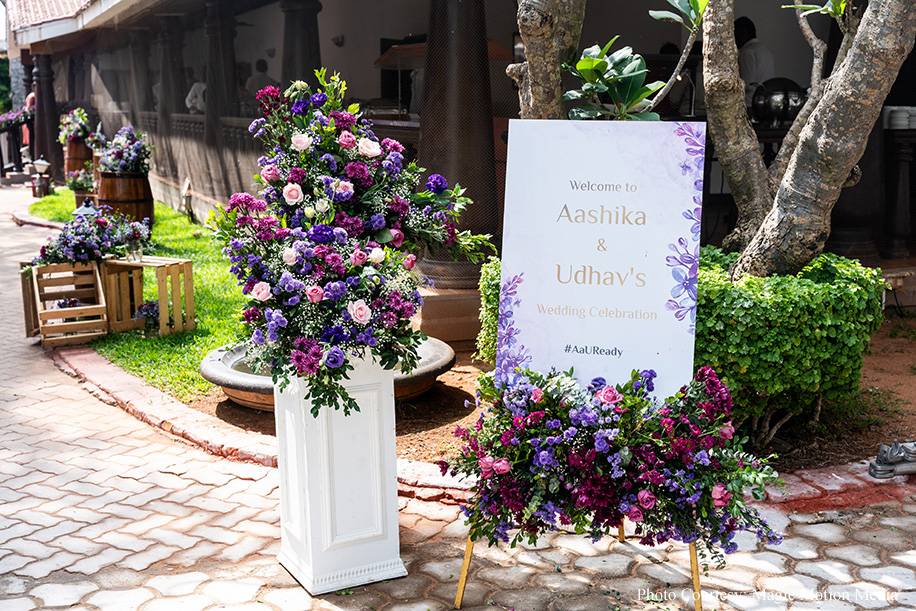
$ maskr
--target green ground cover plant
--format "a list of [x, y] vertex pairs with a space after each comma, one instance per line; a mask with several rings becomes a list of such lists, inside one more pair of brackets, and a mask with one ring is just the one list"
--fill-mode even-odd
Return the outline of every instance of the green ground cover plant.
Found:
[[[110, 334], [93, 342], [92, 347], [115, 364], [150, 384], [186, 402], [214, 387], [198, 375], [198, 367], [203, 357], [217, 347], [237, 341], [241, 327], [239, 311], [245, 301], [228, 269], [229, 264], [220, 251], [220, 245], [212, 238], [209, 230], [192, 222], [167, 206], [156, 203], [156, 221], [153, 231], [151, 255], [193, 260], [196, 327], [193, 331], [177, 333], [163, 337], [144, 337], [142, 330]], [[67, 221], [75, 206], [73, 192], [60, 188], [56, 194], [42, 199], [30, 206], [29, 213], [50, 220]], [[156, 298], [154, 277], [148, 269], [144, 279], [144, 298]]]

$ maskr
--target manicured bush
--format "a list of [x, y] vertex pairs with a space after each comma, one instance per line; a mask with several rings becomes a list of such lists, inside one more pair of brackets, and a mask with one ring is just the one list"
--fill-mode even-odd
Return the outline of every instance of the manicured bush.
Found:
[[[831, 254], [823, 254], [796, 276], [746, 277], [733, 284], [726, 273], [738, 254], [727, 254], [711, 246], [701, 250], [694, 367], [711, 366], [729, 387], [735, 400], [734, 415], [736, 425], [742, 421], [758, 446], [767, 443], [788, 419], [808, 411], [810, 420], [817, 420], [821, 399], [842, 399], [857, 392], [867, 342], [883, 321], [881, 301], [884, 285], [879, 271]], [[478, 358], [494, 362], [498, 313], [500, 264], [494, 257], [481, 272], [481, 331], [477, 339]]]

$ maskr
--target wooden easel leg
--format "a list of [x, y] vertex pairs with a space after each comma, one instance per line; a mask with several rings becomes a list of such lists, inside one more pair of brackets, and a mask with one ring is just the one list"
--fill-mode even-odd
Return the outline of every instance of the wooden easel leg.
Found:
[[460, 610], [463, 597], [466, 586], [468, 573], [473, 550], [473, 542], [470, 536], [469, 536], [467, 541], [463, 564], [459, 580], [455, 603], [455, 608]]
[[689, 547], [691, 567], [694, 596], [694, 611], [702, 611], [702, 605], [700, 583], [699, 567], [696, 547], [695, 543], [690, 543]]
[[622, 543], [625, 542], [626, 538], [624, 530], [624, 526], [622, 522], [618, 528], [618, 541]]

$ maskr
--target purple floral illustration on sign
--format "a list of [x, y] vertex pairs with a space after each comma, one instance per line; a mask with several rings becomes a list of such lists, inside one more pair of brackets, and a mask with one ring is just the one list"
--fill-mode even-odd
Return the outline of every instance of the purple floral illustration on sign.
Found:
[[520, 376], [519, 371], [527, 368], [532, 359], [530, 353], [526, 347], [518, 342], [520, 331], [515, 325], [513, 318], [514, 314], [513, 309], [522, 303], [518, 296], [518, 287], [523, 281], [523, 274], [518, 274], [511, 278], [502, 285], [500, 293], [499, 312], [497, 331], [496, 364], [494, 377], [497, 388], [514, 385]]
[[688, 157], [679, 164], [682, 176], [687, 176], [693, 179], [694, 194], [688, 209], [682, 212], [682, 216], [691, 223], [690, 232], [690, 241], [681, 237], [676, 244], [668, 244], [674, 255], [666, 256], [666, 263], [671, 269], [672, 277], [675, 283], [671, 291], [671, 298], [666, 303], [666, 309], [673, 312], [678, 321], [689, 320], [688, 333], [695, 334], [698, 271], [703, 181], [703, 173], [705, 158], [705, 133], [696, 125], [683, 123], [675, 123], [674, 134], [683, 138], [686, 145], [686, 153]]

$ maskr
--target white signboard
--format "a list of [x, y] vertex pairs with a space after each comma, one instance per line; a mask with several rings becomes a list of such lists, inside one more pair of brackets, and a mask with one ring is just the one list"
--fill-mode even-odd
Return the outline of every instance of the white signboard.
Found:
[[583, 384], [600, 375], [613, 385], [627, 380], [633, 369], [657, 371], [656, 395], [662, 398], [672, 395], [692, 378], [705, 133], [704, 123], [516, 120], [510, 121], [502, 268], [502, 285], [497, 361], [497, 380], [509, 380], [517, 366], [545, 372], [572, 368]]

